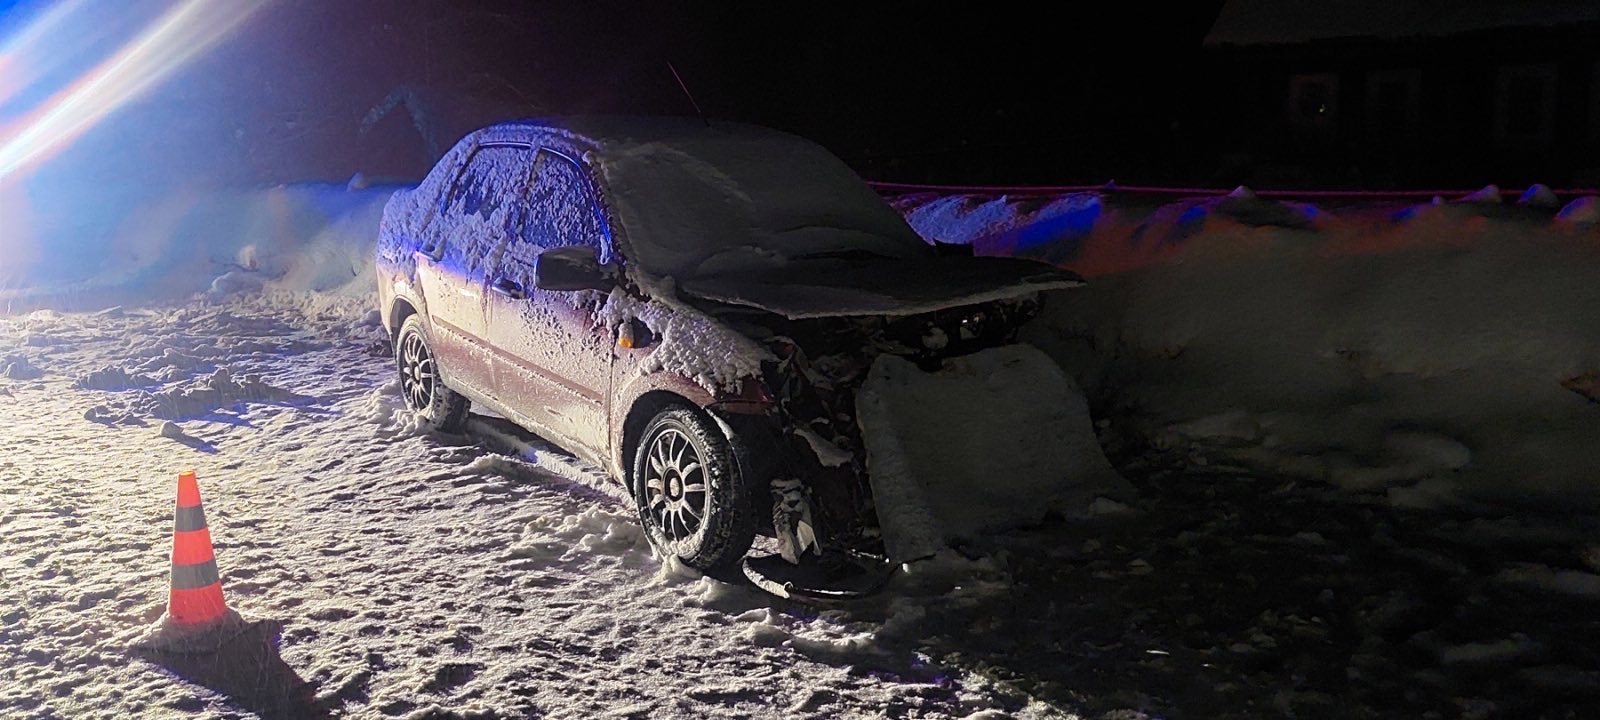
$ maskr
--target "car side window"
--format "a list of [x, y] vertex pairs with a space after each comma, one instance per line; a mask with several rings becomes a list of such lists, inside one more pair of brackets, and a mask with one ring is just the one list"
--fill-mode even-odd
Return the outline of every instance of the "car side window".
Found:
[[528, 194], [531, 176], [529, 165], [532, 153], [528, 147], [515, 145], [485, 145], [476, 149], [442, 203], [443, 230], [442, 251], [444, 259], [457, 261], [465, 268], [471, 270], [482, 268], [519, 225], [523, 200]]
[[585, 245], [593, 248], [606, 260], [607, 245], [598, 197], [586, 172], [576, 163], [563, 155], [541, 149], [536, 179], [529, 207], [527, 236], [545, 249], [577, 245]]
[[506, 248], [504, 275], [531, 289], [533, 258], [544, 250], [574, 245], [584, 245], [594, 248], [601, 262], [610, 262], [610, 250], [598, 197], [589, 178], [581, 166], [561, 154], [542, 149], [537, 153], [532, 190], [517, 232]]

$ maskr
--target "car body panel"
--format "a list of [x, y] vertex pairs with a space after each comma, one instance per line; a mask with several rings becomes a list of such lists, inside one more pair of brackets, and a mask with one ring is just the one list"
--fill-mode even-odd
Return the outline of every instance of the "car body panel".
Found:
[[716, 397], [709, 391], [692, 380], [676, 373], [664, 372], [653, 372], [646, 370], [649, 357], [656, 349], [653, 343], [643, 347], [625, 348], [613, 344], [614, 361], [611, 366], [612, 381], [611, 404], [612, 411], [609, 418], [609, 466], [619, 479], [625, 478], [631, 459], [625, 456], [625, 437], [630, 411], [647, 395], [654, 393], [658, 397], [671, 397], [696, 408], [705, 408], [716, 401]]
[[603, 456], [609, 443], [608, 398], [611, 388], [611, 330], [596, 325], [593, 306], [557, 296], [570, 294], [533, 289], [522, 299], [492, 293], [489, 302], [489, 335], [493, 340], [495, 394], [510, 413], [556, 435], [565, 444], [583, 446]]
[[792, 319], [822, 317], [875, 316], [894, 317], [920, 314], [1082, 285], [1082, 279], [1068, 271], [1021, 259], [930, 255], [923, 258], [839, 258], [788, 262], [781, 266], [687, 279], [678, 286], [683, 293], [703, 299], [761, 309]]
[[431, 299], [423, 311], [428, 319], [430, 341], [440, 366], [448, 368], [447, 375], [450, 382], [484, 392], [494, 389], [493, 370], [490, 359], [485, 299], [486, 279], [482, 274], [444, 265], [422, 251], [418, 251], [416, 261], [418, 285], [423, 296]]
[[[608, 157], [639, 163], [641, 145], [657, 153], [649, 159], [715, 171], [670, 147], [674, 139], [722, 132], [722, 128], [665, 119], [595, 136], [578, 129], [583, 123], [529, 121], [497, 125], [470, 134], [451, 149], [417, 189], [395, 194], [385, 212], [376, 256], [385, 327], [398, 331], [397, 302], [407, 302], [426, 318], [444, 380], [453, 389], [628, 481], [630, 437], [666, 402], [687, 404], [714, 419], [731, 442], [759, 522], [779, 535], [770, 488], [807, 483], [804, 494], [832, 507], [816, 516], [826, 532], [862, 532], [864, 524], [846, 516], [872, 512], [864, 475], [865, 455], [849, 414], [856, 380], [833, 371], [891, 347], [929, 361], [1001, 341], [1016, 313], [989, 307], [1041, 290], [1079, 285], [1076, 276], [1040, 264], [936, 257], [933, 248], [904, 247], [900, 229], [921, 242], [887, 206], [856, 217], [848, 213], [790, 227], [773, 227], [796, 213], [810, 212], [828, 197], [814, 194], [764, 215], [734, 208], [743, 218], [727, 227], [711, 227], [716, 213], [697, 207], [681, 226], [670, 223], [671, 207], [645, 206], [643, 195], [674, 188], [648, 184], [616, 185], [625, 175], [607, 176]], [[596, 221], [583, 242], [556, 240], [535, 214], [499, 216], [463, 227], [470, 232], [505, 233], [500, 241], [468, 243], [480, 257], [463, 257], [449, 196], [473, 170], [472, 159], [484, 148], [516, 146], [528, 151], [526, 176], [503, 171], [497, 180], [523, 194], [510, 199], [520, 208], [538, 207], [552, 153], [579, 170]], [[751, 254], [725, 247], [675, 282], [634, 263], [633, 241], [660, 243], [663, 233], [717, 232], [723, 237], [748, 226], [798, 255], [774, 257], [772, 266], [739, 266]], [[636, 317], [616, 316], [613, 300], [624, 306], [650, 305], [651, 318], [673, 317], [664, 327], [695, 328], [683, 342], [715, 344], [727, 332], [725, 352], [742, 359], [735, 372], [688, 375], [663, 367], [663, 339]], [[537, 285], [535, 257], [548, 249], [589, 244], [618, 285], [612, 292], [542, 290]], [[764, 137], [790, 153], [804, 140], [782, 133], [728, 124], [756, 149]], [[871, 257], [836, 253], [838, 233], [870, 234], [886, 227], [882, 242], [857, 248]], [[702, 172], [690, 178], [736, 202], [743, 196], [736, 184], [721, 186]], [[817, 342], [814, 368], [785, 333]], [[858, 204], [880, 202], [844, 168], [858, 186], [843, 188]], [[694, 244], [682, 236], [656, 248], [669, 254]], [[816, 240], [826, 251], [807, 261], [803, 242]], [[913, 334], [909, 340], [886, 341], [889, 329]], [[784, 187], [765, 187], [768, 199], [783, 196]], [[834, 162], [820, 176], [833, 177], [844, 165]], [[554, 225], [569, 233], [577, 214]]]

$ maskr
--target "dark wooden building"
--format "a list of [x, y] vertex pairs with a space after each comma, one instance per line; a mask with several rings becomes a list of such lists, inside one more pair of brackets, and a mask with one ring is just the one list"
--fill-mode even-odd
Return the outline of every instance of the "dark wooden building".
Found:
[[1260, 184], [1386, 187], [1513, 185], [1537, 182], [1555, 185], [1600, 187], [1600, 1], [1581, 0], [1227, 0], [1206, 40], [1207, 87], [1194, 113], [1204, 134], [1210, 134], [1223, 158], [1219, 179]]

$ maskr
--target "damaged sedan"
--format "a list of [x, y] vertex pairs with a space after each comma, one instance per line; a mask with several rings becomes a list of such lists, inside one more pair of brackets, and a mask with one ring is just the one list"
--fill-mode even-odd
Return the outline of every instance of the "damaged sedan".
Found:
[[[648, 537], [660, 553], [699, 569], [726, 567], [744, 559], [758, 533], [775, 539], [774, 557], [798, 566], [833, 567], [860, 557], [904, 563], [931, 551], [917, 519], [885, 509], [888, 502], [928, 504], [932, 489], [905, 488], [906, 468], [890, 449], [875, 446], [866, 417], [886, 406], [863, 398], [865, 386], [947, 371], [956, 360], [1014, 349], [1018, 329], [1039, 311], [1042, 293], [1082, 284], [1072, 273], [1026, 260], [972, 257], [970, 252], [926, 242], [839, 160], [810, 141], [753, 126], [674, 119], [594, 119], [512, 122], [473, 132], [448, 152], [418, 188], [395, 195], [385, 212], [378, 249], [380, 308], [394, 344], [401, 390], [420, 426], [458, 433], [473, 405], [488, 409], [602, 467], [625, 485]], [[1040, 355], [1014, 352], [993, 362], [963, 366], [969, 375], [1020, 371], [1027, 392], [1050, 393], [1031, 378], [1061, 374]]]

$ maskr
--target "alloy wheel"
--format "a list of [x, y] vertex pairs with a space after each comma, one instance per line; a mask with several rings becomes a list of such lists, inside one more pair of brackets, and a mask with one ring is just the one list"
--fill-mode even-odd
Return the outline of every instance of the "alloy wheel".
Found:
[[406, 335], [402, 342], [399, 372], [403, 391], [410, 409], [416, 412], [423, 412], [429, 409], [433, 403], [436, 376], [434, 359], [420, 334], [414, 332]]
[[649, 518], [675, 543], [694, 537], [706, 515], [708, 498], [704, 464], [690, 439], [677, 429], [668, 427], [654, 436], [648, 451], [648, 462], [644, 473], [645, 505]]

